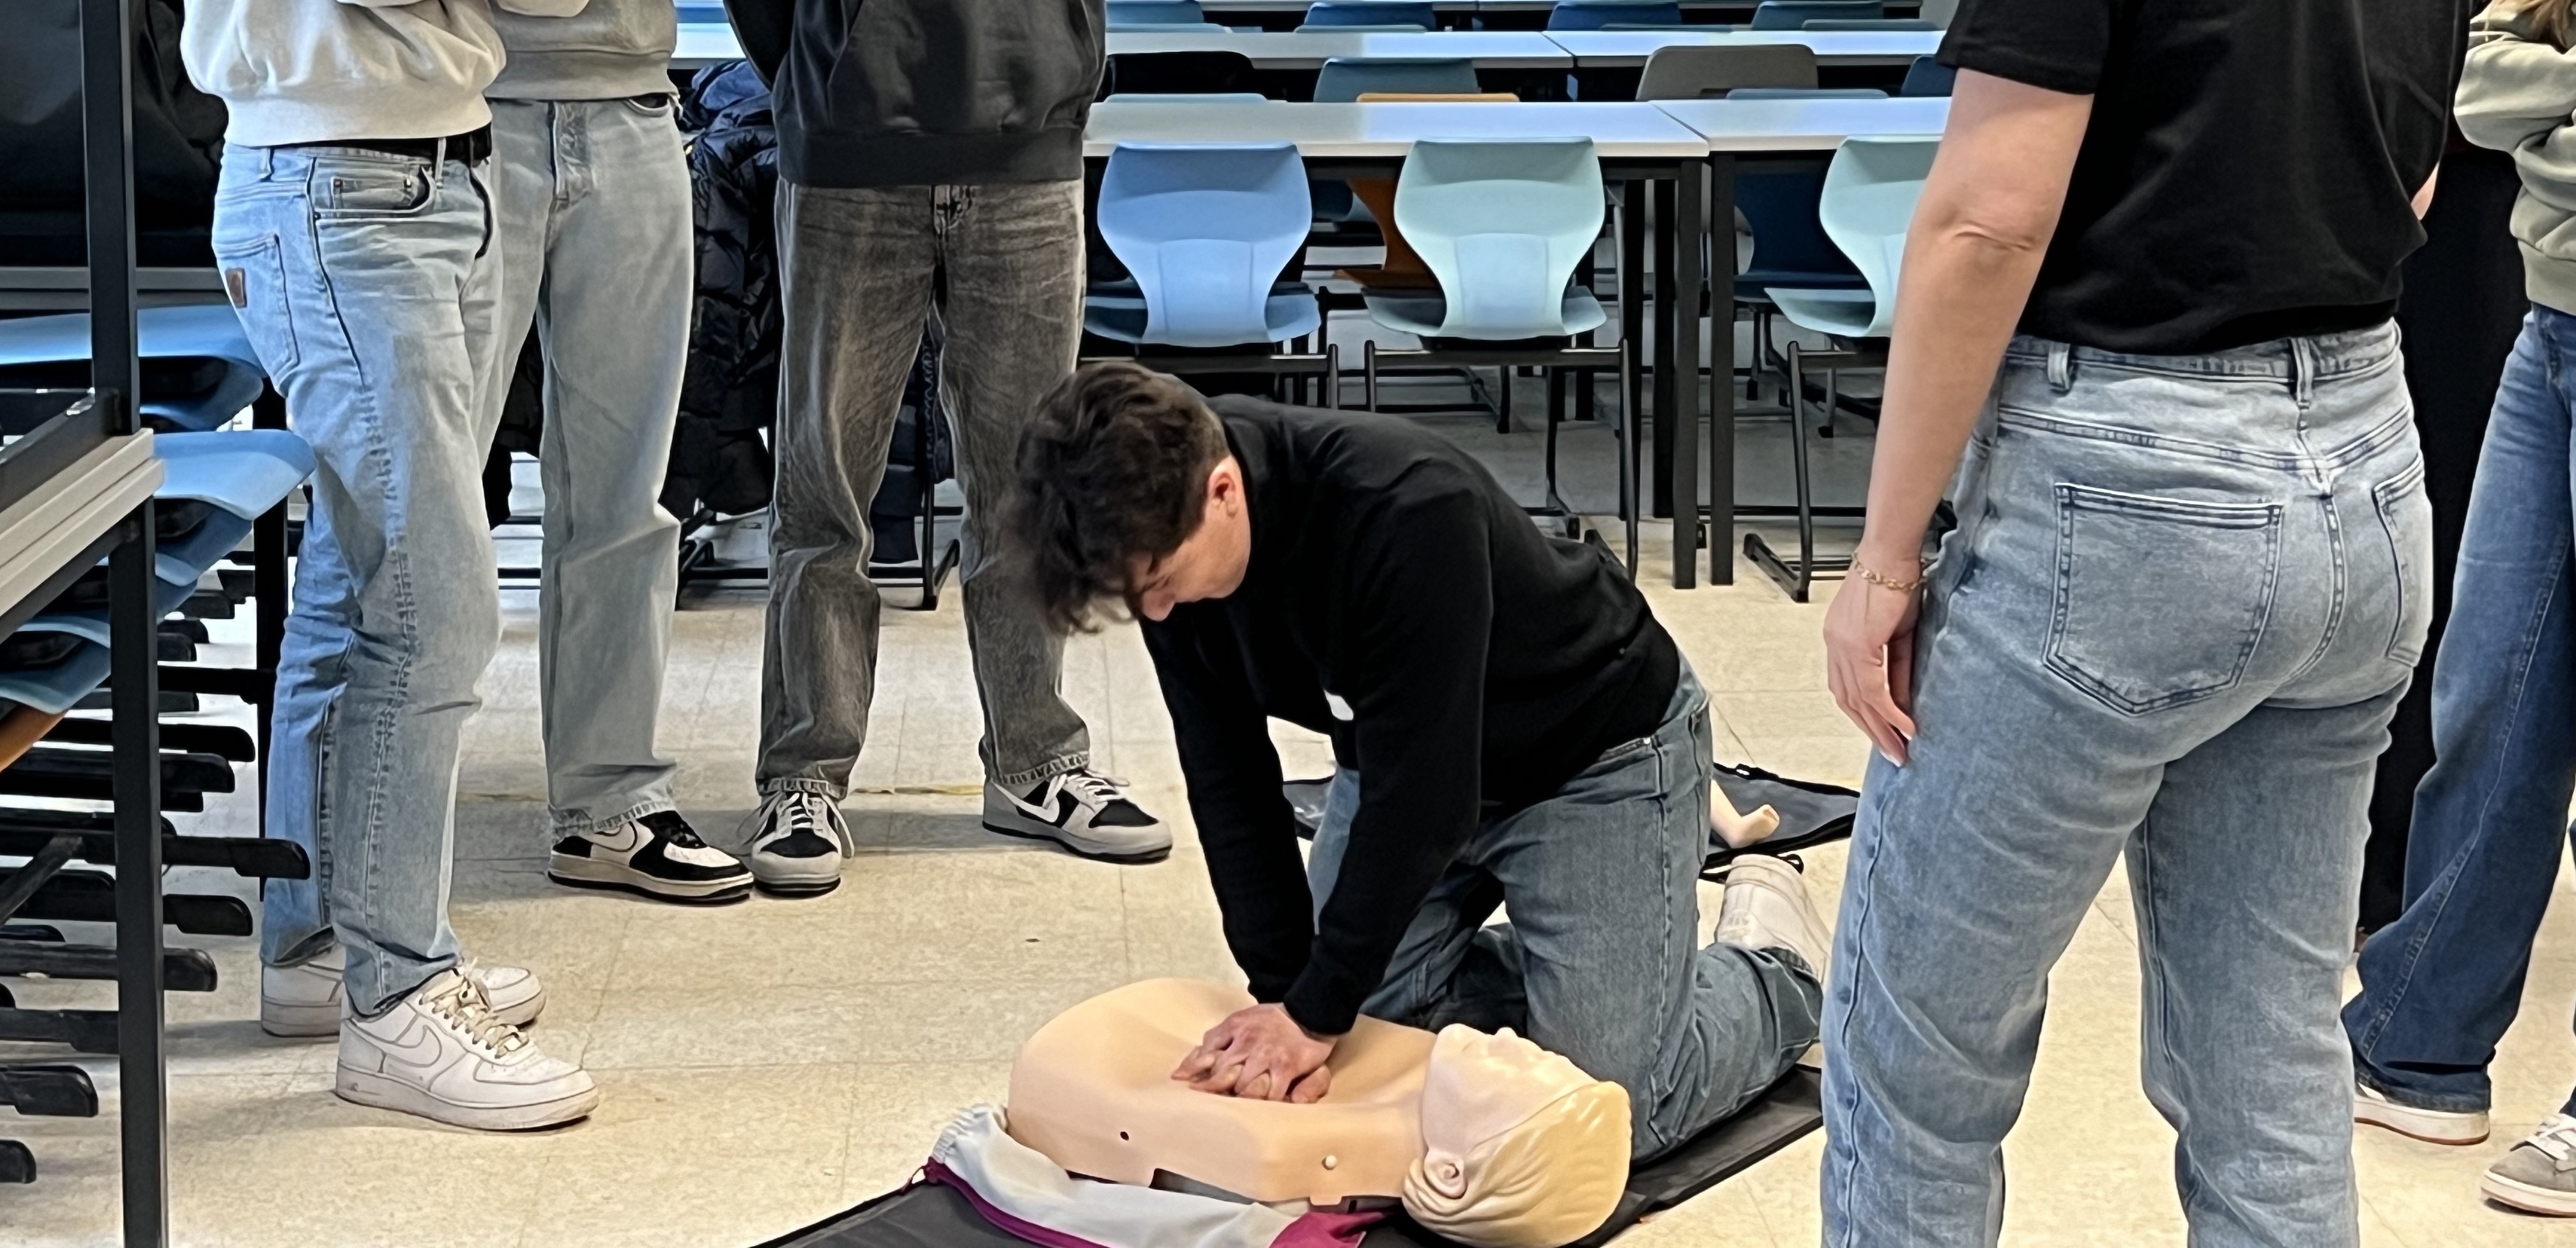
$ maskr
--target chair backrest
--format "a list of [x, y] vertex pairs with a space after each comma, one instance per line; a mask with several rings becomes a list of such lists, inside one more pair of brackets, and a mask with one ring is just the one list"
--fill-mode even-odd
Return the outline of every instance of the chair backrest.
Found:
[[1205, 22], [1120, 21], [1112, 19], [1107, 28], [1110, 33], [1162, 34], [1171, 33], [1203, 33], [1214, 34], [1231, 33], [1231, 28], [1217, 23]]
[[1240, 52], [1210, 50], [1173, 52], [1114, 54], [1108, 57], [1108, 72], [1103, 75], [1103, 94], [1186, 94], [1243, 92], [1257, 90], [1256, 70], [1249, 58]]
[[1295, 33], [1370, 34], [1429, 33], [1429, 28], [1411, 24], [1359, 25], [1328, 25], [1302, 24], [1294, 28]]
[[1942, 64], [1933, 56], [1917, 57], [1910, 66], [1899, 91], [1901, 97], [1944, 97], [1952, 95], [1957, 71], [1953, 68]]
[[1880, 0], [1763, 0], [1755, 9], [1751, 26], [1755, 30], [1799, 30], [1811, 19], [1884, 18], [1884, 7]]
[[1939, 146], [1937, 137], [1854, 138], [1846, 139], [1829, 166], [1819, 204], [1819, 220], [1830, 237], [1867, 281], [1876, 303], [1872, 320], [1849, 336], [1867, 338], [1886, 337], [1892, 327], [1906, 234]]
[[1114, 26], [1169, 24], [1187, 25], [1206, 22], [1206, 16], [1197, 0], [1106, 0], [1107, 21]]
[[1114, 149], [1103, 172], [1096, 218], [1103, 238], [1135, 279], [1147, 305], [1146, 340], [1173, 345], [1217, 347], [1271, 341], [1267, 302], [1272, 285], [1303, 244], [1311, 227], [1313, 211], [1305, 169], [1293, 143], [1239, 145], [1121, 144]]
[[1887, 93], [1883, 90], [1872, 88], [1783, 89], [1775, 88], [1749, 88], [1730, 91], [1725, 98], [1736, 100], [1862, 99], [1887, 99]]
[[1362, 103], [1520, 103], [1519, 97], [1510, 93], [1435, 93], [1372, 92], [1361, 94], [1355, 102]]
[[1932, 22], [1938, 27], [1945, 29], [1950, 26], [1959, 4], [1959, 0], [1923, 0], [1917, 13], [1921, 18]]
[[1857, 277], [1857, 271], [1824, 231], [1818, 214], [1826, 170], [1821, 164], [1748, 164], [1738, 170], [1735, 187], [1736, 206], [1752, 232], [1753, 251], [1750, 269], [1769, 276], [1793, 274], [1812, 282], [1821, 276]]
[[1550, 12], [1547, 29], [1557, 31], [1581, 31], [1600, 30], [1613, 25], [1678, 25], [1683, 22], [1679, 0], [1558, 0]]
[[1114, 93], [1101, 102], [1117, 104], [1198, 104], [1221, 103], [1268, 103], [1268, 97], [1252, 92], [1235, 93]]
[[1838, 18], [1808, 19], [1800, 28], [1806, 31], [1931, 31], [1940, 29], [1932, 23], [1921, 19], [1898, 18]]
[[1802, 44], [1728, 46], [1667, 46], [1654, 50], [1647, 62], [1635, 97], [1639, 100], [1680, 100], [1722, 95], [1729, 91], [1747, 88], [1814, 88], [1819, 76], [1814, 50]]
[[1363, 94], [1476, 94], [1481, 88], [1473, 61], [1462, 59], [1398, 58], [1328, 58], [1319, 72], [1312, 98], [1316, 103], [1349, 103]]
[[1506, 341], [1563, 334], [1565, 291], [1577, 266], [1598, 240], [1605, 218], [1605, 194], [1598, 154], [1590, 138], [1484, 141], [1424, 140], [1413, 144], [1400, 173], [1394, 207], [1398, 228], [1438, 281], [1445, 298], [1443, 336]]
[[1382, 26], [1412, 26], [1427, 31], [1438, 24], [1431, 0], [1316, 0], [1307, 9], [1301, 27]]

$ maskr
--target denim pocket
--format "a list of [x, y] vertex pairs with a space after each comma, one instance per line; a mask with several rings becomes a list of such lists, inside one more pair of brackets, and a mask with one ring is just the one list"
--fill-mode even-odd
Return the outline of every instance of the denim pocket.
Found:
[[2124, 714], [2142, 714], [2189, 703], [2226, 690], [2241, 680], [2268, 621], [2277, 575], [2283, 514], [2280, 505], [2207, 502], [2123, 493], [2070, 484], [2057, 485], [2058, 568], [2046, 663], [2061, 678]]
[[426, 162], [390, 163], [358, 159], [316, 159], [309, 184], [312, 208], [317, 221], [366, 221], [409, 218], [426, 212], [435, 198], [435, 189]]
[[291, 311], [287, 299], [282, 241], [275, 234], [268, 234], [241, 240], [215, 240], [212, 249], [230, 301], [265, 372], [283, 387], [299, 359]]
[[2386, 654], [2389, 659], [2412, 667], [2422, 661], [2433, 610], [2431, 508], [2425, 485], [2425, 465], [2419, 453], [2395, 476], [2372, 489], [2374, 505], [2392, 553], [2396, 610]]

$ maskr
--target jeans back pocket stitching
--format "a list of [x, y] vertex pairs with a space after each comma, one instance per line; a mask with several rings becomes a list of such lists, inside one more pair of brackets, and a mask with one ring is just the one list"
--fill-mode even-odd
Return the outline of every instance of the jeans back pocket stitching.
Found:
[[[2244, 504], [2187, 502], [2064, 483], [2056, 485], [2058, 520], [2057, 569], [2048, 639], [2043, 651], [2044, 666], [2067, 684], [2122, 715], [2143, 715], [2206, 699], [2238, 686], [2267, 631], [2278, 582], [2283, 509], [2276, 503]], [[2148, 516], [2224, 530], [2264, 532], [2264, 573], [2252, 607], [2254, 618], [2224, 679], [2203, 687], [2175, 691], [2144, 700], [2131, 699], [2065, 657], [2062, 650], [2067, 634], [2072, 602], [2074, 521], [2079, 511], [2089, 511]]]

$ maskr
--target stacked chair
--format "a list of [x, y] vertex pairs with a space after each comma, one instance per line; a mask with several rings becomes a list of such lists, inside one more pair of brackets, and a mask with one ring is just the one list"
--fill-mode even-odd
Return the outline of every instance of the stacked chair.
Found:
[[[283, 415], [228, 307], [149, 308], [139, 314], [144, 411], [159, 430], [153, 446], [165, 473], [156, 497], [155, 607], [164, 618], [155, 641], [164, 713], [195, 710], [200, 693], [241, 697], [263, 712], [269, 703], [285, 600], [286, 500], [313, 470], [312, 452], [296, 435], [277, 428], [209, 433], [249, 405], [265, 422], [280, 423]], [[0, 854], [27, 860], [0, 873], [0, 975], [113, 981], [116, 950], [67, 942], [57, 923], [114, 920], [113, 876], [73, 865], [115, 862], [111, 723], [77, 713], [104, 707], [111, 662], [107, 570], [103, 564], [78, 573], [0, 644]], [[46, 407], [58, 411], [85, 385], [89, 339], [85, 315], [0, 320], [0, 409], [10, 412], [9, 434], [25, 434]], [[182, 723], [162, 725], [160, 769], [165, 810], [203, 811], [207, 794], [233, 791], [236, 765], [259, 763], [265, 742], [238, 728]], [[218, 868], [253, 878], [306, 878], [311, 866], [301, 846], [256, 838], [181, 836], [164, 820], [161, 845], [166, 865]], [[0, 1103], [23, 1115], [94, 1117], [99, 1103], [86, 1071], [70, 1064], [0, 1062]], [[81, 1054], [117, 1052], [115, 1011], [23, 1009], [0, 982], [0, 1040], [62, 1044]], [[255, 592], [259, 599], [256, 666], [245, 670], [190, 665], [206, 635], [204, 618], [227, 618]], [[237, 897], [169, 895], [162, 899], [163, 921], [185, 935], [247, 936], [253, 929], [248, 907]], [[215, 964], [201, 951], [173, 948], [163, 957], [162, 982], [170, 992], [214, 990]], [[0, 1139], [0, 1182], [32, 1182], [36, 1160], [22, 1144]]]
[[1833, 369], [1885, 366], [1885, 342], [1892, 329], [1906, 233], [1938, 147], [1937, 138], [1854, 138], [1839, 148], [1824, 178], [1818, 214], [1823, 230], [1859, 274], [1862, 285], [1772, 285], [1764, 291], [1782, 318], [1799, 328], [1830, 337], [1832, 348], [1810, 352], [1793, 339], [1785, 347], [1800, 551], [1795, 561], [1781, 558], [1757, 532], [1745, 535], [1745, 553], [1796, 600], [1804, 603], [1818, 574], [1848, 571], [1848, 557], [1821, 557], [1815, 552], [1812, 474], [1804, 426], [1806, 369], [1819, 364], [1829, 371], [1820, 422], [1830, 422], [1836, 401]]
[[1553, 31], [1592, 31], [1621, 28], [1657, 28], [1681, 26], [1684, 20], [1678, 0], [1560, 0], [1550, 11], [1546, 29]]
[[1298, 30], [1305, 31], [1427, 32], [1437, 27], [1434, 5], [1427, 0], [1316, 0], [1309, 7]]
[[1886, 19], [1882, 0], [1762, 0], [1754, 10], [1751, 29], [1765, 31], [1779, 30], [1788, 31], [1808, 28], [1809, 23], [1819, 21], [1861, 21], [1875, 23]]

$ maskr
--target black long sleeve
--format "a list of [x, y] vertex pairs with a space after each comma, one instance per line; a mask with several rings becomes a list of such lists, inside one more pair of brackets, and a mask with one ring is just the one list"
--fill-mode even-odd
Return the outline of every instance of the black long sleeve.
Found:
[[788, 51], [794, 24], [795, 0], [723, 0], [740, 45], [765, 84], [775, 88], [778, 70]]

